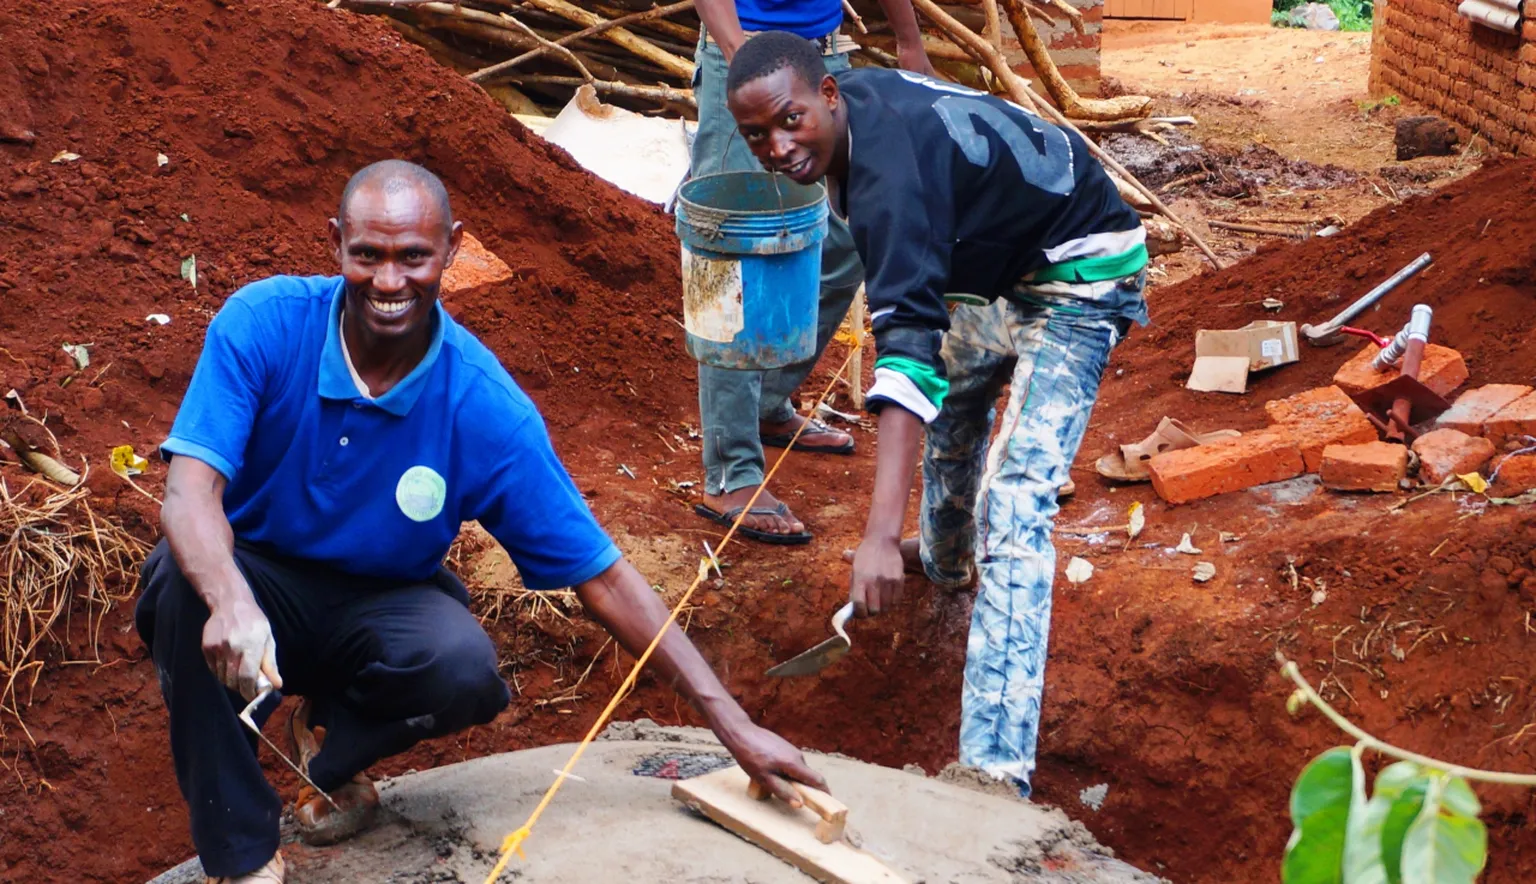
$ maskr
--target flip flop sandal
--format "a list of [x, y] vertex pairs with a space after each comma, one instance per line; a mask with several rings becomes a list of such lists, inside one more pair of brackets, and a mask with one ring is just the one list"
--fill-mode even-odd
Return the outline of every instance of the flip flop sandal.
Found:
[[[759, 530], [742, 525], [737, 533], [744, 537], [763, 543], [777, 545], [799, 545], [809, 543], [814, 537], [808, 530], [792, 534], [783, 534]], [[721, 513], [703, 504], [696, 504], [693, 510], [696, 514], [714, 523], [728, 528], [735, 523], [745, 507], [738, 506]], [[791, 517], [790, 508], [782, 500], [773, 508], [755, 508], [749, 511], [748, 515]]]
[[[851, 455], [855, 449], [855, 442], [850, 438], [846, 444], [836, 446], [807, 444], [804, 439], [808, 436], [820, 433], [832, 433], [836, 431], [819, 419], [809, 419], [799, 441], [794, 442], [794, 449], [809, 453], [843, 455]], [[761, 435], [761, 444], [766, 447], [788, 448], [795, 432], [791, 432]]]
[[1100, 475], [1116, 481], [1129, 483], [1150, 481], [1147, 464], [1153, 457], [1164, 452], [1191, 448], [1223, 439], [1241, 436], [1237, 430], [1221, 430], [1208, 433], [1196, 433], [1175, 418], [1164, 417], [1155, 431], [1139, 443], [1122, 445], [1119, 451], [1106, 454], [1096, 462], [1095, 469]]

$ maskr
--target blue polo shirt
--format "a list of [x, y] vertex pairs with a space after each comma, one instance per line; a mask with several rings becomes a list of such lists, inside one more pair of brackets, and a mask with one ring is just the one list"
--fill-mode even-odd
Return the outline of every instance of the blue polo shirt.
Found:
[[339, 324], [344, 295], [342, 278], [278, 276], [248, 285], [230, 297], [208, 327], [203, 350], [162, 454], [200, 459], [228, 479], [223, 504], [236, 537], [349, 573], [395, 581], [426, 580], [435, 573], [464, 521], [476, 520], [506, 548], [529, 589], [560, 588], [590, 580], [618, 560], [620, 553], [597, 522], [557, 457], [536, 408], [487, 348], [437, 305], [434, 335], [424, 360], [385, 395], [372, 400], [361, 396], [342, 351]]
[[737, 15], [742, 29], [748, 32], [775, 30], [787, 31], [807, 39], [818, 39], [834, 32], [840, 27], [844, 15], [841, 0], [736, 0]]

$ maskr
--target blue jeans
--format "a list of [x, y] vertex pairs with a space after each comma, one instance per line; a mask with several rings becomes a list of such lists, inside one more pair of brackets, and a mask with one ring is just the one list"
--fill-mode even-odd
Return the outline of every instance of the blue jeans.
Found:
[[[941, 348], [951, 388], [925, 439], [920, 548], [926, 575], [939, 586], [965, 586], [976, 568], [979, 578], [965, 661], [960, 732], [960, 761], [1012, 781], [1026, 797], [1035, 763], [1056, 556], [1051, 540], [1058, 495], [1082, 440], [1109, 354], [1134, 321], [1145, 323], [1144, 273], [1121, 280], [1086, 284], [1053, 283], [1018, 286], [1011, 299], [955, 308]], [[1012, 381], [999, 435], [988, 450], [998, 395]]]
[[[846, 314], [863, 277], [863, 268], [846, 223], [833, 215], [822, 251], [822, 279], [815, 355], [802, 362], [767, 372], [721, 369], [699, 364], [699, 397], [706, 493], [716, 495], [760, 484], [766, 471], [759, 431], [759, 421], [777, 423], [790, 420], [795, 412], [788, 398], [808, 376]], [[690, 175], [696, 177], [730, 171], [750, 171], [762, 168], [738, 132], [726, 104], [725, 84], [728, 66], [718, 45], [701, 36], [695, 55], [694, 95], [698, 106], [698, 127], [692, 149]], [[846, 54], [826, 57], [827, 70], [836, 73], [851, 68]]]

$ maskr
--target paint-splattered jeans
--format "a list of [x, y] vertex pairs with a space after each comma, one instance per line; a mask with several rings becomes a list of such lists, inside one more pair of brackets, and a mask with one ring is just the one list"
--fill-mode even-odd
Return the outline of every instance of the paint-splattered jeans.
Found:
[[[790, 420], [796, 413], [789, 399], [812, 370], [846, 314], [863, 277], [863, 268], [846, 223], [834, 215], [829, 220], [828, 232], [822, 248], [822, 271], [816, 352], [809, 360], [767, 372], [721, 369], [699, 364], [699, 396], [706, 493], [720, 494], [760, 484], [764, 479], [765, 458], [759, 435], [759, 422], [780, 423]], [[704, 40], [702, 33], [695, 52], [696, 70], [693, 85], [698, 108], [699, 127], [692, 146], [690, 175], [696, 177], [730, 171], [762, 171], [759, 163], [737, 131], [736, 123], [726, 105], [725, 83], [728, 66], [718, 45]], [[824, 57], [829, 72], [838, 73], [851, 69], [847, 53]]]
[[[956, 307], [941, 349], [951, 387], [937, 419], [928, 428], [923, 465], [924, 490], [921, 519], [921, 554], [928, 577], [941, 586], [964, 586], [974, 566], [980, 574], [965, 662], [960, 733], [960, 761], [1014, 782], [1026, 797], [1035, 763], [1056, 557], [1051, 538], [1058, 496], [1082, 440], [1110, 352], [1134, 322], [1146, 323], [1143, 273], [1117, 281], [1082, 284], [1051, 283], [1019, 287], [1011, 297], [986, 306]], [[998, 437], [987, 450], [1000, 388], [1012, 382]]]

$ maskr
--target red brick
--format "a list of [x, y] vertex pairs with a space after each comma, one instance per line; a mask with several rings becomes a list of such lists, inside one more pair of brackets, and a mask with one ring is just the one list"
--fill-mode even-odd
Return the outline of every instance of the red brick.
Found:
[[1455, 429], [1438, 429], [1420, 436], [1414, 443], [1411, 449], [1420, 457], [1420, 477], [1427, 484], [1437, 486], [1450, 477], [1480, 471], [1493, 458], [1495, 451], [1493, 443], [1482, 437], [1469, 435]]
[[1308, 391], [1287, 398], [1266, 403], [1265, 410], [1275, 429], [1283, 431], [1293, 439], [1302, 453], [1307, 471], [1317, 471], [1321, 466], [1324, 447], [1335, 444], [1358, 444], [1376, 441], [1379, 434], [1357, 405], [1337, 385]]
[[1377, 441], [1353, 445], [1327, 445], [1322, 452], [1320, 473], [1323, 484], [1332, 490], [1389, 492], [1398, 490], [1399, 482], [1405, 477], [1408, 461], [1408, 449], [1401, 445]]
[[465, 232], [455, 262], [443, 273], [441, 289], [443, 296], [449, 296], [473, 288], [505, 282], [514, 276], [513, 271], [498, 257], [483, 246], [479, 241]]
[[[1450, 348], [1431, 343], [1426, 345], [1419, 373], [1420, 382], [1442, 397], [1447, 396], [1465, 382], [1470, 377], [1461, 353]], [[1333, 383], [1351, 395], [1379, 386], [1398, 377], [1400, 373], [1396, 366], [1385, 372], [1376, 372], [1371, 365], [1371, 361], [1379, 350], [1373, 343], [1369, 345], [1343, 365], [1333, 378]]]
[[1506, 406], [1533, 392], [1533, 387], [1511, 384], [1492, 384], [1466, 391], [1458, 397], [1450, 410], [1442, 414], [1436, 421], [1436, 427], [1457, 430], [1468, 435], [1479, 436], [1484, 434], [1484, 425]]
[[1525, 454], [1521, 455], [1506, 456], [1494, 462], [1493, 466], [1496, 473], [1489, 494], [1498, 497], [1513, 497], [1536, 488], [1536, 454]]
[[1518, 399], [1501, 409], [1484, 423], [1484, 434], [1496, 447], [1503, 448], [1508, 441], [1526, 435], [1536, 436], [1536, 393], [1532, 393]]
[[1281, 432], [1262, 431], [1191, 448], [1163, 453], [1147, 462], [1154, 490], [1168, 502], [1179, 504], [1272, 482], [1287, 480], [1303, 474], [1305, 467], [1299, 448], [1289, 436]]

